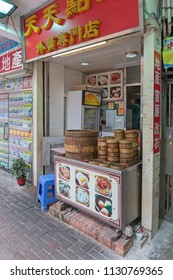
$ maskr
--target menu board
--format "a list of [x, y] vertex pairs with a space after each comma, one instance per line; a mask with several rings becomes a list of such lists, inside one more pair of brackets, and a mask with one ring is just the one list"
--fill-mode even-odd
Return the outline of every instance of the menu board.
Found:
[[86, 77], [86, 84], [90, 86], [95, 86], [93, 87], [101, 88], [103, 93], [102, 92], [102, 97], [104, 100], [105, 101], [111, 102], [122, 101], [124, 100], [124, 89], [123, 85], [124, 77], [124, 69], [115, 69], [114, 71], [101, 73], [93, 74]]
[[107, 172], [102, 172], [98, 170], [93, 168], [91, 169], [85, 168], [79, 165], [77, 166], [61, 161], [61, 163], [58, 159], [55, 163], [56, 185], [56, 195], [61, 199], [68, 203], [84, 209], [92, 214], [93, 213], [98, 216], [101, 220], [108, 221], [114, 224], [118, 227], [120, 226], [120, 222], [121, 216], [119, 204], [121, 177], [119, 174], [111, 174]]

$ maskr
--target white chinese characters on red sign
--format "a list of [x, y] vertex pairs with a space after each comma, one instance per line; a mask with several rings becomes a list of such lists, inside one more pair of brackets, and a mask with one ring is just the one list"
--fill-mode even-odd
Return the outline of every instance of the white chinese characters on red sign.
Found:
[[11, 71], [24, 68], [23, 67], [22, 58], [22, 52], [21, 48], [19, 48], [16, 50], [11, 52], [3, 53], [2, 57], [1, 55], [0, 58], [0, 74], [2, 74]]
[[161, 85], [160, 87], [161, 71], [161, 55], [157, 52], [155, 50], [154, 55], [154, 119], [153, 138], [153, 153], [156, 154], [160, 152], [160, 91]]

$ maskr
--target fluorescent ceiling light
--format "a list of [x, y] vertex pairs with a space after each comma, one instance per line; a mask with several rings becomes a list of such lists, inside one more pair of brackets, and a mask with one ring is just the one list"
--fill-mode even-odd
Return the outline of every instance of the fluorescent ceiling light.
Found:
[[127, 51], [126, 53], [125, 51], [125, 56], [128, 58], [135, 58], [137, 56], [137, 52], [135, 51]]
[[79, 52], [83, 50], [90, 49], [88, 48], [93, 48], [107, 43], [107, 41], [104, 41], [94, 44], [86, 46], [72, 50], [67, 51], [57, 54], [58, 55], [53, 55], [52, 58], [55, 58], [61, 56], [67, 55], [72, 53]]
[[89, 66], [90, 64], [90, 62], [81, 62], [80, 65], [83, 66]]
[[10, 16], [17, 8], [17, 6], [11, 3], [9, 2], [11, 1], [4, 0], [0, 0], [0, 18], [2, 18], [6, 16]]

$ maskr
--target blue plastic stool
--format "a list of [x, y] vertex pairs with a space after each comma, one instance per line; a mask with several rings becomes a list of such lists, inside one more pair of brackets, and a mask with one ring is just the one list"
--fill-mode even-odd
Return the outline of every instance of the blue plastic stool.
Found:
[[[48, 175], [43, 175], [39, 177], [38, 187], [37, 192], [37, 202], [40, 201], [41, 203], [41, 210], [47, 210], [47, 208], [48, 204], [53, 203], [58, 201], [58, 200], [55, 196], [55, 174], [46, 174]], [[51, 195], [51, 196], [49, 195], [50, 193]]]

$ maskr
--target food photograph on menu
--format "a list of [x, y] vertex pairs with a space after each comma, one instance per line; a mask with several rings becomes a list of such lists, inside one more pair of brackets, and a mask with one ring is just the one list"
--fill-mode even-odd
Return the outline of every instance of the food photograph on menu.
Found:
[[67, 198], [70, 198], [70, 187], [67, 182], [63, 180], [59, 180], [59, 193], [63, 196]]
[[96, 86], [97, 85], [96, 76], [95, 75], [91, 75], [87, 77], [87, 84], [91, 86]]
[[98, 85], [103, 86], [108, 85], [108, 75], [99, 75], [98, 78]]
[[77, 170], [75, 171], [75, 175], [76, 185], [77, 185], [83, 188], [88, 189], [89, 187], [89, 174], [84, 172], [81, 170]]
[[107, 177], [101, 176], [95, 176], [96, 181], [95, 186], [95, 188], [96, 192], [102, 195], [107, 196], [112, 196], [112, 188], [111, 179], [110, 181]]
[[110, 73], [110, 84], [121, 84], [121, 72], [117, 72], [119, 71], [112, 73]]
[[124, 90], [123, 85], [124, 69], [116, 69], [116, 70], [109, 72], [102, 73], [96, 74], [91, 75], [87, 76], [86, 81], [87, 85], [96, 85], [97, 87], [102, 89], [102, 97], [104, 100], [105, 101], [109, 101], [113, 99], [115, 100], [113, 101], [120, 101], [124, 100]]
[[78, 186], [76, 186], [76, 202], [83, 205], [84, 206], [89, 207], [90, 205], [90, 195], [88, 190]]
[[121, 99], [122, 97], [121, 87], [119, 86], [113, 86], [115, 87], [110, 87], [110, 98], [117, 99]]
[[96, 211], [105, 216], [110, 217], [112, 216], [112, 201], [110, 199], [100, 195], [95, 195], [95, 207]]
[[69, 167], [64, 165], [60, 165], [59, 168], [59, 178], [64, 180], [69, 181], [70, 179], [70, 168]]

